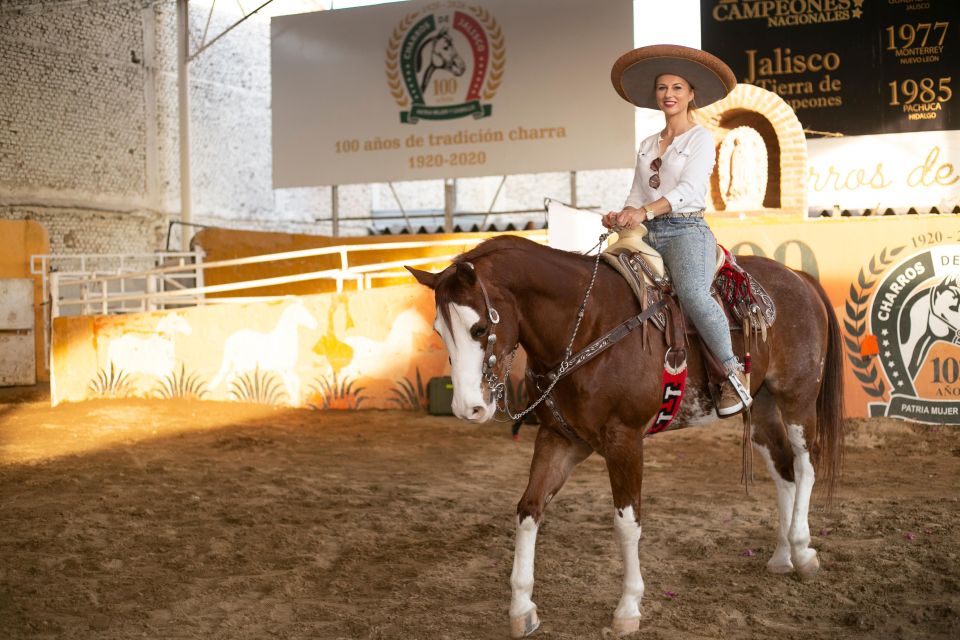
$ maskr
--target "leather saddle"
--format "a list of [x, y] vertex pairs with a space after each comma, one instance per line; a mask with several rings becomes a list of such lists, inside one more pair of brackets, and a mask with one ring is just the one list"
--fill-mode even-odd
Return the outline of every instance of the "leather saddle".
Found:
[[[686, 334], [697, 334], [693, 324], [687, 321], [679, 305], [661, 255], [643, 240], [647, 232], [646, 227], [640, 226], [635, 229], [619, 231], [617, 240], [604, 251], [602, 258], [623, 276], [634, 293], [643, 310], [665, 297], [667, 305], [651, 317], [655, 326], [665, 334], [665, 338], [672, 351], [683, 351], [686, 346]], [[725, 311], [732, 331], [744, 331], [744, 339], [755, 335], [766, 341], [767, 330], [776, 321], [776, 309], [773, 301], [761, 285], [736, 263], [734, 256], [718, 244], [714, 276], [710, 292]], [[711, 381], [719, 383], [725, 378], [723, 367], [713, 353], [704, 347], [703, 354]]]

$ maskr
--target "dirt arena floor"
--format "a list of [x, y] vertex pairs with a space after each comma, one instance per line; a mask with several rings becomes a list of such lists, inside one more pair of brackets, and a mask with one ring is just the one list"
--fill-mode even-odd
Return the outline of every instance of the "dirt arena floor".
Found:
[[[515, 505], [525, 485], [534, 432], [529, 426], [515, 443], [504, 425], [475, 427], [449, 419], [399, 412], [324, 413], [235, 404], [128, 401], [82, 403], [50, 409], [41, 390], [0, 392], [0, 638], [381, 639], [506, 639]], [[758, 458], [757, 483], [747, 496], [740, 484], [739, 422], [666, 434], [648, 440], [641, 559], [646, 589], [640, 638], [671, 640], [712, 639], [960, 638], [960, 429], [873, 420], [849, 422], [846, 475], [833, 511], [816, 502], [810, 523], [824, 568], [813, 584], [766, 573], [763, 565], [774, 547], [775, 494]], [[603, 460], [594, 455], [581, 466], [550, 507], [539, 537], [535, 597], [544, 624], [537, 637], [548, 639], [605, 638], [619, 594], [621, 565], [613, 537], [611, 500]]]

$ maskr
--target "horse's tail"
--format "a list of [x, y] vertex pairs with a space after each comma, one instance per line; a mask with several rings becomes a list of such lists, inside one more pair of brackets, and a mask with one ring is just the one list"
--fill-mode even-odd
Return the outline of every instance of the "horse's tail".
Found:
[[842, 337], [833, 305], [822, 286], [813, 277], [803, 274], [819, 297], [825, 309], [828, 320], [828, 332], [823, 374], [817, 402], [816, 432], [813, 445], [814, 463], [820, 480], [825, 480], [828, 503], [832, 501], [837, 481], [841, 473], [843, 460], [843, 400]]

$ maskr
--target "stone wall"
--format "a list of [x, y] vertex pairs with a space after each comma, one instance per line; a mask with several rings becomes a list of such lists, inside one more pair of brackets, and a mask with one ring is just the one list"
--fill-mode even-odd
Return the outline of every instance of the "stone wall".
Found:
[[0, 208], [0, 219], [36, 221], [45, 228], [50, 240], [50, 251], [55, 254], [94, 253], [150, 253], [165, 247], [167, 227], [163, 219], [151, 212], [139, 211], [121, 213], [112, 211], [38, 206], [9, 206]]
[[[105, 0], [47, 1], [9, 0], [0, 3], [0, 111], [0, 219], [32, 219], [47, 227], [53, 252], [137, 252], [164, 248], [168, 220], [180, 220], [180, 193], [175, 0]], [[190, 64], [190, 107], [192, 218], [197, 223], [236, 228], [331, 234], [331, 188], [273, 189], [271, 179], [270, 13], [255, 14], [201, 54]], [[401, 209], [387, 184], [344, 185], [339, 188], [340, 233], [346, 236], [367, 234], [372, 222], [349, 219], [399, 215]], [[569, 175], [556, 173], [509, 177], [497, 198], [493, 212], [541, 208], [545, 197], [570, 201]], [[630, 186], [631, 171], [581, 172], [578, 181], [578, 203], [619, 208]], [[444, 191], [442, 180], [394, 184], [404, 211], [442, 214]], [[456, 181], [456, 210], [487, 212], [500, 181], [499, 176]], [[237, 3], [218, 3], [209, 23], [208, 39], [243, 17]], [[319, 0], [278, 0], [267, 9], [280, 14], [319, 9], [328, 4]], [[191, 1], [190, 24], [195, 43], [202, 39], [210, 3]]]
[[147, 170], [149, 150], [143, 42], [144, 14], [141, 2], [37, 2], [12, 0], [0, 7], [0, 74], [0, 118], [0, 218], [36, 220], [48, 230], [53, 252], [85, 253], [94, 252], [149, 251], [159, 248], [166, 213], [151, 206]]

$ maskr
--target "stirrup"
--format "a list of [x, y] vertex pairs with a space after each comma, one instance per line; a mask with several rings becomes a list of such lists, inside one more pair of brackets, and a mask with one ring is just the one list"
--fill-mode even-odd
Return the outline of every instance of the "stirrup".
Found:
[[[732, 417], [748, 409], [752, 404], [753, 400], [749, 391], [740, 380], [737, 372], [732, 372], [728, 375], [726, 383], [729, 383], [741, 401], [737, 404], [723, 408], [718, 405], [716, 409], [717, 415], [722, 418]], [[721, 387], [721, 399], [724, 392]]]

